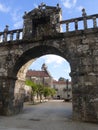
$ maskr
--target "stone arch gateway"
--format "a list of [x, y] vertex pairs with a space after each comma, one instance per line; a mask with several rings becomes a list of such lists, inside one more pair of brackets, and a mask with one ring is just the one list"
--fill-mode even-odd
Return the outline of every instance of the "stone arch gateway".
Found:
[[[98, 122], [98, 30], [96, 27], [82, 30], [77, 30], [69, 32], [62, 33], [57, 31], [60, 29], [60, 25], [58, 30], [56, 25], [50, 28], [50, 32], [45, 35], [45, 31], [47, 27], [47, 19], [45, 22], [45, 29], [42, 22], [44, 18], [44, 16], [39, 23], [37, 17], [36, 19], [33, 11], [29, 12], [31, 13], [25, 14], [25, 21], [23, 31], [23, 39], [19, 40], [19, 39], [7, 41], [3, 41], [0, 45], [0, 83], [0, 113], [4, 115], [11, 115], [17, 113], [21, 111], [23, 107], [22, 105], [23, 101], [15, 102], [14, 101], [14, 94], [15, 82], [18, 80], [17, 75], [20, 70], [21, 67], [26, 63], [31, 60], [47, 54], [55, 54], [60, 56], [64, 58], [69, 62], [71, 67], [72, 87], [73, 98], [72, 102], [73, 106], [73, 119], [83, 121]], [[35, 31], [32, 32], [32, 24], [36, 24], [35, 21], [37, 18], [37, 24], [41, 24], [36, 26]], [[41, 25], [43, 26], [43, 32], [40, 36], [38, 32], [37, 32]], [[32, 19], [31, 15], [33, 12], [34, 22], [32, 23]], [[49, 11], [51, 11], [49, 6], [48, 8], [47, 5], [44, 9], [49, 9]], [[23, 30], [17, 30], [17, 34], [22, 31]], [[58, 12], [58, 8], [57, 7], [55, 8], [51, 8], [57, 10]], [[82, 16], [80, 20], [84, 20]], [[38, 17], [44, 13], [40, 14], [38, 14], [39, 16]], [[87, 17], [87, 18], [91, 18], [92, 17]], [[48, 26], [52, 25], [48, 23], [49, 24]], [[48, 13], [49, 15], [52, 13]], [[75, 20], [75, 24], [76, 26], [76, 22]], [[41, 6], [40, 8], [43, 9]], [[29, 21], [29, 24], [25, 24], [28, 23]], [[44, 12], [44, 10], [41, 11]], [[3, 35], [3, 33], [0, 34]], [[11, 32], [10, 30], [9, 33]]]

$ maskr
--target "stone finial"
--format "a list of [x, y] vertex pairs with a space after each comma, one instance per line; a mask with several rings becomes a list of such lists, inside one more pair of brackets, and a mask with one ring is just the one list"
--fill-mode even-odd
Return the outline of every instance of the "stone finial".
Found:
[[24, 14], [25, 15], [28, 13], [25, 11]]
[[44, 62], [41, 69], [43, 70], [47, 70], [47, 67], [45, 63]]
[[85, 9], [83, 7], [82, 11], [82, 15], [83, 17], [87, 16]]
[[59, 4], [57, 4], [57, 9], [59, 9]]
[[4, 32], [8, 32], [8, 27], [10, 26], [6, 25], [4, 31]]
[[46, 7], [46, 4], [42, 2], [38, 7], [40, 8], [38, 9], [42, 9]]

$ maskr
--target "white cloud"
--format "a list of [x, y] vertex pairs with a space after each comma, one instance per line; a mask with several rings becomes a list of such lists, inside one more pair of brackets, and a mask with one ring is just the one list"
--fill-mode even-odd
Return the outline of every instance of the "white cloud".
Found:
[[5, 13], [9, 12], [10, 8], [0, 3], [0, 12], [4, 12]]
[[71, 71], [71, 70], [70, 66], [67, 66], [65, 70], [64, 69], [65, 74], [69, 74]]
[[62, 58], [62, 57], [54, 55], [48, 55], [44, 57], [46, 58], [44, 59], [46, 64], [56, 63], [54, 64], [58, 65], [56, 64], [61, 64], [66, 60]]
[[38, 5], [35, 3], [33, 4], [34, 8], [38, 8]]
[[83, 11], [81, 10], [85, 7], [82, 6], [81, 6], [77, 7], [78, 12], [79, 11]]
[[61, 0], [62, 4], [63, 2], [64, 7], [69, 8], [71, 8], [75, 6], [77, 1], [78, 0]]
[[14, 25], [15, 28], [21, 28], [23, 25], [23, 21], [21, 20], [22, 21], [17, 21]]
[[14, 28], [19, 28], [23, 26], [23, 22], [22, 15], [20, 9], [15, 9], [17, 10], [14, 10], [11, 14], [12, 19], [14, 23]]

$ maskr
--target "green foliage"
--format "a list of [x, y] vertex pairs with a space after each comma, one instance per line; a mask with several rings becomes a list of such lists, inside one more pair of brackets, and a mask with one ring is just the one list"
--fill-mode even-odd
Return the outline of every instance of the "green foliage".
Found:
[[33, 104], [35, 104], [34, 97], [38, 90], [38, 88], [36, 84], [30, 80], [26, 80], [25, 83], [27, 85], [31, 87], [32, 88], [31, 99], [33, 102]]
[[47, 97], [50, 95], [50, 91], [49, 87], [45, 87], [44, 90], [44, 96]]
[[34, 83], [30, 80], [27, 80], [26, 79], [25, 84], [31, 87]]
[[37, 85], [38, 89], [38, 94], [41, 95], [44, 93], [44, 86], [41, 84], [39, 84]]
[[31, 87], [32, 89], [33, 103], [34, 101], [34, 96], [36, 93], [39, 94], [40, 98], [40, 102], [42, 98], [42, 95], [44, 95], [44, 97], [52, 96], [56, 93], [55, 89], [54, 89], [50, 87], [45, 86], [41, 84], [36, 84], [30, 80], [26, 80], [25, 84]]
[[38, 90], [37, 84], [36, 84], [30, 80], [26, 80], [25, 84], [31, 87], [32, 89], [32, 94], [36, 94]]
[[55, 94], [56, 94], [56, 93], [55, 89], [48, 87], [44, 87], [44, 95], [45, 97], [52, 96]]
[[67, 80], [63, 77], [61, 77], [57, 80], [60, 81], [65, 81]]
[[53, 88], [51, 88], [51, 96], [54, 96], [56, 94], [56, 90]]

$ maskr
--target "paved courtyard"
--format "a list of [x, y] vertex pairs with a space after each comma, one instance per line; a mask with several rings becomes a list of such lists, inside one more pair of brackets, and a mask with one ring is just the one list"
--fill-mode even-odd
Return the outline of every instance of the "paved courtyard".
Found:
[[84, 123], [72, 121], [72, 117], [71, 119], [72, 114], [72, 110], [71, 103], [67, 103], [59, 100], [56, 100], [52, 101], [51, 99], [51, 101], [44, 103], [36, 105], [30, 105], [26, 104], [24, 105], [24, 109], [22, 113], [14, 116], [8, 117], [6, 117], [0, 116], [0, 130], [98, 130], [98, 124]]

